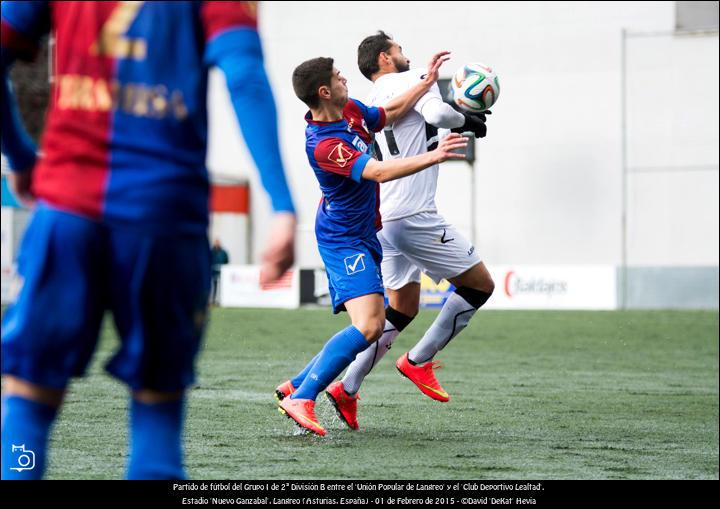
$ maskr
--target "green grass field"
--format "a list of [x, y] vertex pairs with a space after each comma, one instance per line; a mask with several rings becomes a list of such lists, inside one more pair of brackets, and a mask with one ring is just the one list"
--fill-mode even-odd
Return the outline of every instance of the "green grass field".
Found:
[[[649, 311], [611, 312], [522, 312], [480, 311], [469, 327], [437, 357], [446, 365], [437, 376], [453, 399], [444, 405], [424, 396], [394, 369], [394, 360], [418, 339], [437, 313], [425, 310], [397, 340], [391, 352], [368, 378], [361, 391], [359, 432], [347, 431], [323, 396], [319, 398], [318, 415], [329, 431], [325, 438], [299, 434], [291, 421], [278, 413], [272, 394], [275, 386], [300, 370], [329, 337], [347, 324], [347, 315], [333, 317], [326, 308], [285, 311], [215, 309], [199, 364], [199, 385], [190, 392], [186, 438], [186, 461], [191, 478], [274, 479], [677, 479], [718, 478], [718, 312]], [[107, 319], [102, 344], [87, 378], [74, 384], [53, 435], [48, 478], [122, 478], [126, 456], [127, 394], [122, 385], [106, 376], [101, 368], [117, 341]]]

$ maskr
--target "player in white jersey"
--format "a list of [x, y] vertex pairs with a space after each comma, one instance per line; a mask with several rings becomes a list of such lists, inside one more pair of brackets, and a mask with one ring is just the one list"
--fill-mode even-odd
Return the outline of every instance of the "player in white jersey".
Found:
[[[456, 288], [444, 305], [435, 321], [416, 345], [398, 359], [396, 366], [400, 373], [408, 378], [425, 394], [438, 401], [449, 401], [449, 395], [442, 389], [433, 372], [439, 365], [432, 358], [465, 328], [473, 315], [490, 297], [494, 289], [493, 280], [474, 247], [438, 213], [435, 203], [438, 169], [437, 165], [414, 175], [381, 184], [380, 208], [384, 228], [377, 234], [383, 249], [382, 271], [389, 302], [383, 335], [375, 344], [357, 356], [342, 379], [329, 386], [326, 393], [341, 418], [353, 429], [357, 429], [357, 393], [364, 378], [390, 348], [397, 335], [409, 324], [419, 311], [421, 271], [437, 282], [447, 278]], [[438, 142], [438, 128], [461, 132], [471, 132], [478, 138], [486, 135], [485, 116], [468, 114], [456, 111], [442, 100], [436, 83], [415, 105], [413, 109], [377, 134], [375, 147], [378, 160], [401, 158], [422, 154], [435, 148]], [[381, 106], [423, 80], [423, 70], [409, 70], [409, 60], [402, 54], [402, 48], [390, 37], [381, 31], [362, 41], [358, 49], [358, 64], [361, 71], [374, 85], [366, 103], [373, 106]]]

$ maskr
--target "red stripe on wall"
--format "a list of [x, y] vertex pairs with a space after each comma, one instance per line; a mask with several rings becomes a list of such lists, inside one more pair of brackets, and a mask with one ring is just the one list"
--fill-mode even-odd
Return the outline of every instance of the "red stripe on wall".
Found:
[[214, 184], [211, 187], [210, 202], [210, 208], [211, 212], [226, 212], [242, 214], [248, 214], [249, 210], [249, 188], [247, 184], [233, 185], [226, 185]]

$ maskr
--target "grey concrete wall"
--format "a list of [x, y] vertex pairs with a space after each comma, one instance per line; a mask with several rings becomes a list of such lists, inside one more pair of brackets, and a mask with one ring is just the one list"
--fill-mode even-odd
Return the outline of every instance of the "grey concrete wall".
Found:
[[[719, 268], [715, 267], [628, 267], [627, 272], [627, 296], [626, 307], [630, 309], [718, 309], [719, 303], [718, 297], [719, 291]], [[618, 269], [618, 301], [622, 307], [623, 297], [623, 269]]]

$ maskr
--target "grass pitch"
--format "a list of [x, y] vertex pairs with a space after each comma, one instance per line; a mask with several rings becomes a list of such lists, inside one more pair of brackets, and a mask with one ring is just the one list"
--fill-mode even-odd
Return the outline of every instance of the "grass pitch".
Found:
[[[424, 396], [394, 369], [394, 360], [414, 344], [437, 314], [425, 309], [398, 338], [392, 350], [363, 384], [359, 406], [360, 432], [351, 432], [341, 423], [323, 395], [318, 399], [318, 416], [329, 431], [326, 438], [298, 434], [292, 422], [278, 413], [273, 396], [274, 387], [300, 370], [330, 336], [348, 324], [347, 315], [332, 316], [327, 309], [306, 309], [294, 311], [214, 309], [198, 368], [198, 386], [190, 392], [186, 433], [186, 462], [189, 475], [196, 479], [609, 479], [718, 478], [718, 313], [677, 311], [560, 312], [480, 311], [468, 328], [437, 357], [447, 366], [437, 376], [452, 399], [443, 405]], [[53, 433], [47, 478], [122, 478], [127, 452], [127, 393], [122, 385], [103, 373], [102, 366], [117, 342], [108, 318], [99, 351], [86, 379], [75, 382]]]

